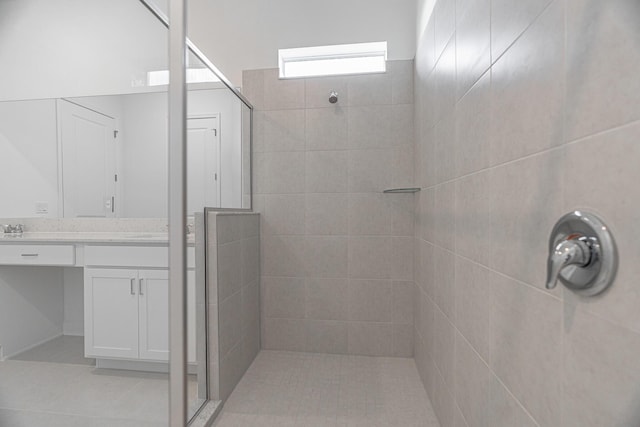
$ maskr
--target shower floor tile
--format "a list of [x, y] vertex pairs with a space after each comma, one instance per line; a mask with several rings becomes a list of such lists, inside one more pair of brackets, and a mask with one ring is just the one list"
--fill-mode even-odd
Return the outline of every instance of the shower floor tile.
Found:
[[214, 427], [389, 427], [393, 426], [414, 427], [440, 427], [420, 379], [413, 359], [388, 358], [267, 351], [261, 351], [226, 403]]

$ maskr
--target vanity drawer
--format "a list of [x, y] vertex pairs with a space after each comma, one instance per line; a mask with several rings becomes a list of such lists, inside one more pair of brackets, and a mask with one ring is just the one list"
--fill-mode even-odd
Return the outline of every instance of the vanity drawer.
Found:
[[9, 244], [5, 245], [0, 245], [0, 264], [5, 265], [53, 265], [62, 266], [75, 264], [75, 250], [73, 245], [24, 245]]
[[[143, 267], [164, 268], [168, 268], [168, 248], [165, 246], [131, 246], [85, 246], [84, 251], [84, 265], [89, 266], [112, 267]], [[187, 264], [189, 268], [193, 268], [195, 264], [194, 259], [194, 248], [190, 246], [187, 250]]]

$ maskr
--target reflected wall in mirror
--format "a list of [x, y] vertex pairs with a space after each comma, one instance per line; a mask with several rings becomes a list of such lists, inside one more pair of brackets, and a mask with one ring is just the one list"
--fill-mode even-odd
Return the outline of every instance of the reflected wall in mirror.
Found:
[[[168, 176], [167, 165], [167, 96], [164, 91], [132, 94], [0, 102], [0, 151], [5, 166], [0, 172], [0, 189], [6, 201], [0, 209], [0, 217], [122, 217], [145, 218], [166, 217]], [[200, 87], [189, 91], [188, 102], [188, 213], [201, 212], [205, 207], [246, 208], [246, 181], [250, 179], [247, 147], [243, 148], [249, 141], [247, 125], [251, 118], [245, 111], [246, 107], [228, 89]]]

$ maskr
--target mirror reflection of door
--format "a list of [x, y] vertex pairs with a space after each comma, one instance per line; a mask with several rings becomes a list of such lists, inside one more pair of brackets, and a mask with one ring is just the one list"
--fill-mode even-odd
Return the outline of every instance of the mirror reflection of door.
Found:
[[188, 216], [195, 212], [202, 212], [205, 207], [220, 207], [220, 149], [218, 125], [219, 118], [217, 114], [204, 117], [190, 117], [187, 121], [187, 207]]
[[64, 100], [58, 100], [59, 151], [61, 162], [61, 188], [63, 212], [63, 217], [116, 217], [116, 140], [115, 119], [103, 114]]

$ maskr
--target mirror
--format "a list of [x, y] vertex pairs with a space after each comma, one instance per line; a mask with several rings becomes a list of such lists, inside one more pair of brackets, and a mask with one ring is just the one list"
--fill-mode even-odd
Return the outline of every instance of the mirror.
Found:
[[[139, 218], [167, 217], [167, 96], [165, 92], [143, 92], [130, 94], [0, 102], [0, 151], [5, 167], [0, 170], [0, 189], [6, 201], [0, 208], [0, 217], [58, 217], [63, 218], [92, 217]], [[242, 191], [248, 180], [248, 147], [243, 150], [243, 139], [250, 140], [243, 131], [249, 118], [243, 110], [248, 108], [228, 90], [210, 84], [190, 88], [188, 99], [188, 212], [202, 212], [204, 207], [237, 208], [249, 207]]]

